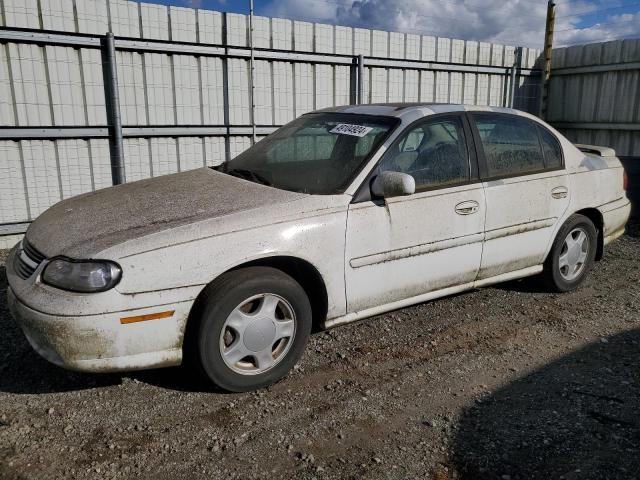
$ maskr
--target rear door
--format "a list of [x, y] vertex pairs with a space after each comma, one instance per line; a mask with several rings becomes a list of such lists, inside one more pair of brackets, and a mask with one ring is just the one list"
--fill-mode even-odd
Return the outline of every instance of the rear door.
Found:
[[478, 280], [488, 278], [542, 264], [559, 222], [569, 204], [568, 178], [565, 171], [560, 143], [550, 131], [538, 123], [525, 117], [511, 114], [477, 112], [469, 114], [478, 150], [480, 173], [483, 183], [486, 200], [485, 238]]

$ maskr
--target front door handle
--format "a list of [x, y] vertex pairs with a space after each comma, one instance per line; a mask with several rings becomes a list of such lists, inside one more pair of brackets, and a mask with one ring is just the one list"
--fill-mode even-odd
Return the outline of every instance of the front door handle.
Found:
[[478, 202], [474, 201], [467, 201], [459, 203], [455, 207], [455, 212], [460, 215], [469, 215], [475, 213], [479, 211], [479, 206]]
[[567, 187], [561, 186], [557, 187], [556, 187], [551, 190], [551, 196], [555, 199], [559, 199], [566, 198], [568, 194], [568, 190]]

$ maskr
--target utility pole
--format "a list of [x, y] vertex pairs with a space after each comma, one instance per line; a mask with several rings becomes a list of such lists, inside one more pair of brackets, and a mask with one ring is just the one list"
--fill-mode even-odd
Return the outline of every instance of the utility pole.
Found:
[[539, 114], [538, 116], [543, 119], [545, 118], [547, 109], [547, 104], [549, 93], [549, 85], [551, 73], [552, 52], [553, 44], [553, 39], [555, 27], [555, 9], [556, 5], [554, 0], [548, 0], [544, 45], [544, 63], [541, 81], [540, 91]]
[[250, 0], [249, 5], [249, 37], [250, 57], [249, 74], [250, 92], [249, 90], [250, 101], [252, 132], [252, 140], [254, 145], [256, 142], [256, 133], [255, 102], [255, 84], [254, 51], [254, 44], [253, 40], [254, 32], [254, 23], [253, 19], [254, 11], [254, 1]]

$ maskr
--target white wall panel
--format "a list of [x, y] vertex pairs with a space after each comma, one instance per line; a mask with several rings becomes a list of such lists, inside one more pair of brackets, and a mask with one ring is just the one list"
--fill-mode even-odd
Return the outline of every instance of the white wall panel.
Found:
[[108, 140], [104, 139], [91, 139], [89, 142], [89, 147], [91, 156], [93, 175], [93, 182], [95, 190], [112, 186], [112, 180], [110, 154], [109, 149]]
[[489, 74], [477, 74], [476, 104], [484, 106], [488, 105], [489, 97], [488, 98], [489, 90]]
[[248, 46], [248, 37], [247, 32], [248, 22], [246, 16], [244, 15], [232, 13], [226, 13], [227, 29], [227, 41], [229, 45], [240, 46]]
[[219, 165], [225, 161], [225, 139], [221, 137], [205, 137], [204, 141], [205, 143], [205, 162], [206, 166], [215, 166]]
[[262, 48], [266, 49], [271, 48], [271, 30], [270, 19], [267, 17], [258, 16], [254, 16], [253, 21], [253, 43], [255, 48]]
[[370, 93], [371, 103], [382, 103], [388, 101], [388, 77], [387, 70], [383, 68], [371, 68], [371, 95]]
[[491, 55], [491, 44], [486, 42], [479, 42], [478, 59], [478, 64], [483, 65], [490, 65]]
[[449, 72], [449, 102], [459, 104], [464, 102], [462, 100], [463, 96], [463, 74], [459, 72]]
[[139, 138], [126, 138], [123, 142], [124, 151], [125, 177], [126, 182], [131, 182], [151, 177], [150, 158], [149, 139]]
[[144, 57], [144, 61], [146, 85], [146, 96], [148, 104], [148, 122], [152, 125], [171, 125], [175, 123], [174, 97], [174, 90], [172, 81], [171, 58], [166, 54], [146, 53]]
[[0, 223], [5, 223], [25, 221], [29, 218], [28, 214], [26, 197], [24, 187], [24, 182], [18, 142], [10, 141], [0, 141], [0, 157], [3, 159], [0, 162]]
[[31, 218], [35, 218], [50, 206], [61, 200], [61, 188], [59, 183], [57, 157], [53, 141], [32, 140], [34, 141], [21, 141], [29, 204]]
[[173, 41], [186, 42], [197, 42], [196, 13], [195, 9], [181, 7], [171, 6], [169, 11], [171, 30], [171, 38]]
[[345, 55], [353, 55], [353, 29], [349, 27], [339, 26], [335, 26], [335, 53]]
[[398, 69], [388, 69], [388, 102], [402, 102], [404, 97], [404, 78], [403, 71]]
[[84, 193], [88, 192], [93, 190], [92, 168], [88, 141], [72, 139], [73, 140], [58, 140], [56, 144], [58, 152], [62, 197], [67, 198]]
[[331, 25], [315, 23], [315, 51], [321, 53], [334, 53], [334, 27]]
[[406, 58], [412, 60], [420, 60], [421, 58], [420, 54], [421, 44], [421, 36], [414, 34], [406, 34]]
[[297, 63], [294, 66], [295, 92], [296, 117], [314, 109], [314, 89], [313, 66], [309, 64]]
[[228, 84], [229, 90], [228, 94], [229, 100], [229, 120], [231, 124], [242, 125], [248, 125], [250, 121], [249, 86], [248, 66], [250, 62], [240, 59], [228, 59], [228, 69], [229, 79]]
[[214, 57], [201, 57], [202, 101], [202, 106], [204, 118], [204, 124], [211, 125], [222, 125], [224, 122], [224, 111], [223, 113], [224, 104], [222, 59]]
[[11, 89], [11, 80], [9, 74], [9, 68], [5, 45], [0, 45], [0, 126], [14, 126], [16, 121], [14, 113], [14, 101]]
[[169, 40], [169, 20], [168, 7], [164, 5], [151, 4], [147, 3], [140, 3], [140, 11], [142, 26], [142, 37], [146, 39], [150, 39]]
[[465, 42], [462, 40], [453, 39], [451, 42], [451, 63], [464, 63], [465, 47]]
[[372, 30], [372, 51], [371, 55], [375, 57], [381, 57], [385, 58], [389, 56], [389, 32], [377, 30]]
[[420, 74], [420, 101], [427, 102], [433, 102], [435, 98], [435, 75], [433, 71], [422, 71]]
[[196, 57], [183, 55], [173, 55], [173, 61], [175, 85], [176, 111], [176, 123], [179, 125], [197, 125], [202, 123], [201, 100], [201, 96], [198, 59]]
[[17, 115], [17, 125], [24, 126], [51, 125], [52, 123], [50, 102], [48, 93], [44, 55], [44, 48], [31, 44], [8, 44], [11, 67], [12, 71]]
[[504, 106], [503, 98], [504, 92], [503, 77], [498, 75], [490, 75], [490, 92], [489, 105], [494, 106]]
[[146, 117], [145, 98], [145, 91], [143, 77], [142, 55], [134, 52], [120, 51], [116, 51], [116, 57], [118, 73], [120, 108], [123, 125], [145, 125], [147, 121]]
[[105, 106], [104, 91], [104, 81], [102, 75], [102, 58], [98, 50], [87, 48], [80, 49], [80, 55], [82, 59], [82, 75], [84, 79], [84, 87], [86, 104], [85, 106], [89, 125], [107, 125], [107, 114]]
[[67, 47], [58, 47], [46, 46], [50, 87], [54, 118], [54, 125], [63, 126], [86, 125], [85, 108], [83, 94], [83, 86], [79, 58], [78, 54], [79, 50]]
[[179, 156], [180, 166], [180, 171], [185, 171], [203, 167], [205, 165], [204, 160], [204, 147], [202, 138], [196, 137], [183, 137], [178, 139]]
[[404, 59], [406, 54], [405, 51], [405, 34], [397, 32], [389, 32], [389, 57], [395, 59]]
[[464, 73], [464, 84], [463, 99], [463, 103], [468, 104], [475, 104], [476, 86], [476, 75], [469, 73]]
[[335, 82], [335, 105], [348, 105], [350, 102], [350, 68], [347, 66], [334, 66]]
[[45, 1], [41, 1], [42, 21], [43, 28], [47, 30], [51, 30], [71, 32], [76, 32], [76, 26], [73, 4], [73, 0], [47, 0]]
[[405, 70], [404, 95], [404, 101], [409, 102], [415, 102], [419, 101], [419, 71], [415, 70]]
[[273, 125], [273, 112], [272, 101], [273, 99], [271, 71], [271, 65], [269, 61], [255, 60], [254, 65], [255, 85], [254, 89], [255, 101], [255, 123], [259, 125]]
[[371, 56], [371, 31], [367, 29], [358, 28], [354, 28], [353, 33], [354, 42], [353, 49], [353, 54], [358, 55]]
[[466, 41], [465, 63], [470, 64], [478, 64], [479, 43], [475, 41]]
[[293, 64], [285, 62], [273, 62], [273, 74], [274, 80], [273, 84], [274, 94], [274, 106], [275, 123], [280, 126], [294, 119], [293, 104]]
[[316, 67], [316, 104], [315, 108], [318, 109], [326, 108], [334, 105], [333, 90], [334, 85], [333, 78], [333, 65], [318, 64]]
[[109, 31], [109, 15], [107, 9], [107, 0], [83, 0], [81, 1], [76, 1], [76, 8], [78, 24], [78, 29], [80, 33], [100, 34], [104, 34]]
[[313, 51], [313, 24], [308, 22], [294, 21], [293, 29], [294, 33], [294, 49], [297, 51]]
[[435, 83], [436, 87], [435, 94], [435, 102], [442, 103], [447, 103], [449, 100], [449, 72], [439, 71], [435, 73]]
[[125, 0], [109, 0], [108, 4], [110, 12], [111, 28], [115, 36], [140, 38], [140, 27], [138, 7], [138, 3]]
[[222, 44], [223, 42], [222, 29], [223, 31], [222, 22], [222, 13], [200, 9], [197, 12], [199, 36], [199, 43], [216, 44]]
[[229, 139], [230, 153], [230, 157], [234, 158], [245, 150], [251, 146], [251, 137], [241, 136], [234, 136]]
[[451, 39], [447, 38], [437, 37], [437, 56], [436, 60], [439, 62], [451, 62]]
[[150, 138], [151, 160], [152, 176], [154, 177], [178, 172], [177, 145], [177, 140], [174, 138], [166, 137]]
[[273, 45], [272, 48], [282, 50], [293, 50], [292, 44], [293, 40], [292, 21], [287, 19], [274, 18], [271, 20], [272, 32], [272, 41]]
[[27, 28], [37, 29], [41, 27], [39, 18], [38, 7], [38, 0], [3, 0], [4, 4], [5, 21], [6, 27]]
[[437, 41], [436, 37], [430, 36], [422, 36], [422, 42], [421, 59], [425, 61], [436, 61], [436, 51]]
[[496, 66], [502, 66], [504, 59], [504, 45], [493, 44], [491, 51], [491, 65]]

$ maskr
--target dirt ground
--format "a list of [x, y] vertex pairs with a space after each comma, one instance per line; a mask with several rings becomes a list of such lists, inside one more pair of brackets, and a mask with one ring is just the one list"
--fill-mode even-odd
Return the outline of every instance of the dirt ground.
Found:
[[93, 375], [68, 372], [47, 363], [31, 349], [6, 310], [4, 266], [0, 272], [0, 477], [13, 479], [68, 478], [172, 478], [206, 479], [243, 478], [492, 479], [632, 479], [640, 476], [640, 224], [633, 223], [628, 233], [610, 248], [580, 291], [561, 295], [544, 293], [534, 281], [514, 282], [411, 307], [313, 336], [302, 360], [291, 375], [270, 389], [248, 394], [223, 394], [210, 390], [180, 368], [116, 375]]

